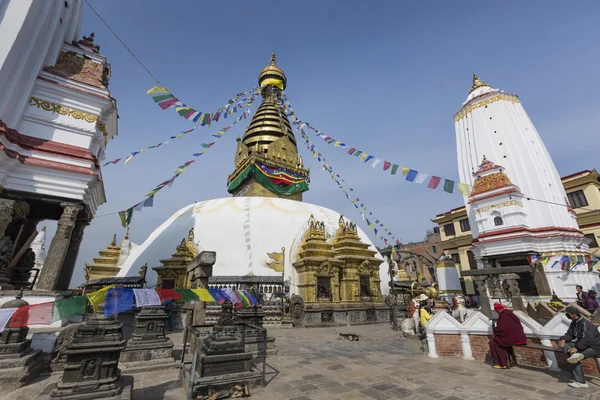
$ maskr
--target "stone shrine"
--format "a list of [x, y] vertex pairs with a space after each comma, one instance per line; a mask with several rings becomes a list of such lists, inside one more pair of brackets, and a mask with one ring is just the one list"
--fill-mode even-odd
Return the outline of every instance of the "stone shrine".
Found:
[[[252, 354], [245, 352], [242, 331], [250, 332], [240, 324], [234, 324], [233, 304], [227, 300], [222, 306], [222, 312], [218, 323], [214, 326], [212, 331], [207, 338], [202, 341], [202, 345], [198, 350], [198, 362], [196, 366], [194, 383], [192, 389], [193, 395], [206, 394], [223, 390], [239, 384], [244, 383], [250, 386], [261, 378], [260, 372], [254, 371], [251, 364]], [[261, 333], [266, 336], [266, 330], [258, 328]], [[184, 372], [181, 376], [188, 382]]]
[[135, 368], [149, 369], [153, 367], [165, 367], [174, 366], [174, 360], [172, 356], [172, 350], [174, 345], [170, 338], [165, 336], [165, 328], [167, 316], [163, 306], [147, 306], [142, 308], [136, 317], [136, 326], [131, 339], [128, 340], [126, 348], [121, 352], [120, 359], [121, 366], [128, 369], [130, 371]]
[[[111, 318], [92, 316], [90, 320], [79, 326], [72, 342], [68, 344], [63, 352], [65, 358], [63, 374], [56, 386], [49, 394], [51, 399], [79, 400], [96, 399], [132, 399], [133, 377], [129, 376], [121, 376], [121, 372], [118, 366], [120, 354], [125, 347], [122, 331], [122, 324]], [[47, 391], [52, 388], [47, 388], [40, 398], [47, 398]]]
[[[42, 359], [40, 351], [35, 351], [31, 349], [31, 339], [27, 339], [29, 327], [12, 328], [6, 327], [0, 334], [0, 389], [5, 390], [13, 390], [26, 384], [38, 374], [42, 366]], [[22, 300], [22, 294], [18, 294], [15, 299], [9, 301], [2, 306], [3, 309], [10, 308], [16, 308], [29, 305], [26, 301]]]
[[[208, 289], [208, 279], [212, 276], [213, 266], [216, 261], [216, 253], [211, 251], [203, 251], [186, 265], [186, 273], [189, 277], [191, 287], [195, 289]], [[187, 321], [191, 325], [201, 324], [205, 323], [206, 317], [206, 304], [202, 301], [195, 301], [193, 307], [194, 305], [193, 321]]]

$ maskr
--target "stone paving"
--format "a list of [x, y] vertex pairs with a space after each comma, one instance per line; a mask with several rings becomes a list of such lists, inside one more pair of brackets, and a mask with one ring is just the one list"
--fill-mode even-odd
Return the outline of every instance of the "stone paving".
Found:
[[[594, 378], [589, 379], [590, 389], [572, 389], [565, 386], [570, 377], [568, 373], [551, 373], [541, 369], [520, 367], [509, 370], [495, 370], [481, 361], [467, 361], [460, 359], [431, 359], [424, 355], [410, 355], [408, 342], [386, 325], [335, 328], [270, 330], [269, 334], [275, 337], [278, 354], [268, 358], [268, 364], [277, 371], [267, 375], [268, 386], [251, 389], [252, 398], [263, 400], [309, 400], [400, 399], [423, 400], [439, 399], [452, 400], [503, 400], [507, 399], [556, 400], [600, 400], [600, 379]], [[184, 393], [179, 383], [177, 369], [171, 369], [131, 374], [135, 377], [134, 399], [154, 400], [163, 399], [169, 400], [184, 399]], [[58, 376], [41, 376], [36, 382], [0, 398], [14, 400], [27, 400], [35, 398], [47, 384], [56, 382]], [[339, 333], [354, 333], [360, 335], [360, 341], [352, 342], [337, 339]], [[181, 349], [182, 334], [178, 332], [169, 335], [177, 348]]]

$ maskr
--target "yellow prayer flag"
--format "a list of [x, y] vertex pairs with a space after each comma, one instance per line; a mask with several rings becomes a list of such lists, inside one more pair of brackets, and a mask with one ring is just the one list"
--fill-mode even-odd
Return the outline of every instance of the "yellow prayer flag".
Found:
[[105, 287], [97, 291], [86, 295], [88, 299], [88, 300], [92, 305], [95, 314], [97, 312], [98, 306], [104, 302], [105, 302], [106, 297], [106, 293], [109, 289], [114, 288], [114, 284], [109, 286]]
[[410, 170], [410, 169], [406, 167], [402, 167], [401, 172], [403, 176], [407, 176], [407, 175]]
[[170, 93], [167, 88], [163, 87], [155, 86], [147, 91], [146, 93], [148, 94], [157, 93]]
[[360, 157], [360, 160], [364, 162], [365, 160], [368, 156], [368, 154], [366, 153], [362, 153]]
[[458, 183], [458, 187], [459, 191], [464, 195], [462, 196], [469, 196], [470, 192], [470, 185], [462, 183]]
[[191, 289], [193, 293], [197, 295], [200, 299], [201, 301], [208, 302], [215, 302], [215, 300], [210, 294], [207, 289]]

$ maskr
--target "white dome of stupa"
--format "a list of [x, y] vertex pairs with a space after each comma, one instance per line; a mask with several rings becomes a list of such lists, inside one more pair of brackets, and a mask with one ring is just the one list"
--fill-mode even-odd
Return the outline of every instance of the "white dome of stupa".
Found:
[[[148, 287], [154, 287], [157, 282], [157, 273], [150, 268], [160, 265], [159, 260], [169, 258], [183, 238], [187, 238], [189, 230], [193, 227], [196, 244], [199, 251], [216, 251], [216, 262], [213, 269], [213, 276], [280, 276], [282, 274], [268, 267], [267, 263], [272, 261], [267, 254], [278, 252], [285, 248], [284, 279], [291, 277], [290, 293], [297, 293], [297, 276], [292, 265], [297, 259], [297, 254], [311, 214], [318, 221], [324, 222], [327, 235], [333, 237], [339, 225], [340, 214], [332, 210], [320, 206], [298, 201], [276, 198], [254, 197], [233, 197], [205, 201], [189, 205], [179, 210], [161, 225], [140, 246], [134, 246], [122, 266], [118, 276], [137, 276], [141, 267], [147, 262], [149, 267], [146, 278]], [[384, 261], [380, 266], [381, 287], [382, 293], [387, 294], [389, 290], [388, 264]], [[358, 235], [365, 244], [370, 244], [369, 250], [378, 251], [363, 230], [358, 229]], [[375, 257], [384, 260], [380, 254], [376, 252]]]

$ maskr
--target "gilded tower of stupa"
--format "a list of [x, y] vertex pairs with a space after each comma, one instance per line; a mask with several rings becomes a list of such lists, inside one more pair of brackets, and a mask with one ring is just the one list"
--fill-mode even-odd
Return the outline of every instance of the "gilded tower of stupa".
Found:
[[269, 64], [260, 72], [258, 80], [263, 100], [252, 119], [242, 138], [238, 137], [235, 158], [235, 170], [228, 178], [228, 190], [233, 196], [276, 197], [301, 201], [303, 192], [308, 190], [309, 170], [304, 168], [302, 158], [298, 156], [297, 144], [288, 118], [280, 107], [281, 95], [286, 86], [287, 79], [283, 71], [277, 66], [275, 53], [273, 53]]

